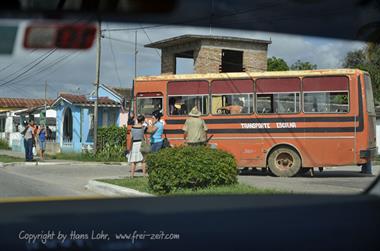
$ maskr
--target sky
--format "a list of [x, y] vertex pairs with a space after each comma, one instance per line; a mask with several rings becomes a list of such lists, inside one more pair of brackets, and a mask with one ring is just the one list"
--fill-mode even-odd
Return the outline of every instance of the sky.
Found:
[[[102, 23], [103, 35], [101, 43], [101, 60], [100, 83], [118, 87], [131, 87], [134, 75], [134, 54], [135, 28], [139, 28], [137, 34], [137, 76], [160, 75], [160, 50], [149, 48], [144, 48], [144, 44], [176, 36], [187, 34], [232, 36], [246, 38], [271, 40], [268, 50], [268, 58], [273, 56], [283, 58], [289, 66], [297, 60], [308, 61], [313, 64], [317, 64], [318, 69], [335, 68], [340, 68], [346, 53], [350, 51], [363, 48], [365, 43], [352, 41], [275, 33], [209, 28], [204, 28], [184, 26], [161, 26], [133, 24]], [[96, 46], [84, 51], [62, 50], [54, 52], [34, 68], [23, 74], [36, 60], [46, 56], [49, 51], [45, 50], [27, 50], [23, 48], [22, 43], [23, 35], [27, 22], [20, 22], [13, 55], [0, 56], [0, 83], [10, 82], [0, 87], [0, 97], [44, 98], [45, 92], [45, 81], [47, 85], [47, 98], [56, 98], [59, 92], [69, 92], [79, 94], [88, 94], [93, 90], [96, 73]], [[192, 62], [188, 60], [180, 60], [177, 65], [178, 73], [190, 73], [192, 69]], [[121, 29], [119, 28], [130, 30], [112, 31], [107, 29]], [[149, 28], [140, 29], [147, 26], [153, 26]]]

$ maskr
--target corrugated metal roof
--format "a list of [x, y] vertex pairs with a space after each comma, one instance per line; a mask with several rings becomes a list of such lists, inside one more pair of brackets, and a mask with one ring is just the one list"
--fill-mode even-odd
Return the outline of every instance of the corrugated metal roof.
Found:
[[132, 89], [130, 88], [125, 88], [109, 87], [121, 96], [125, 98], [129, 98], [131, 97]]
[[[78, 95], [67, 93], [60, 93], [59, 97], [57, 99], [62, 98], [73, 104], [91, 105], [94, 104], [94, 101], [89, 101], [85, 95]], [[99, 105], [119, 105], [119, 103], [112, 100], [107, 97], [99, 97], [98, 102]]]
[[[0, 97], [0, 107], [13, 108], [29, 108], [34, 107], [41, 106], [45, 104], [45, 99], [37, 99], [17, 98], [10, 98]], [[54, 100], [50, 99], [47, 99], [47, 103], [48, 105], [52, 104]]]

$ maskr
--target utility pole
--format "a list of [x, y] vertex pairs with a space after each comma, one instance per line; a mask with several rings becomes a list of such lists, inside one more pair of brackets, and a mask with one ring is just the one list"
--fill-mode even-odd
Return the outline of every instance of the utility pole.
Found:
[[44, 117], [45, 121], [45, 127], [47, 123], [47, 80], [45, 80], [45, 94], [44, 109], [44, 115], [45, 113]]
[[101, 23], [100, 18], [98, 22], [97, 42], [97, 52], [96, 67], [96, 71], [95, 90], [95, 95], [94, 114], [94, 142], [93, 146], [94, 152], [96, 155], [97, 149], [97, 139], [98, 119], [98, 96], [100, 77], [100, 67], [101, 47]]
[[136, 78], [137, 74], [137, 52], [138, 54], [137, 47], [137, 29], [135, 32], [135, 45], [134, 60], [134, 78]]

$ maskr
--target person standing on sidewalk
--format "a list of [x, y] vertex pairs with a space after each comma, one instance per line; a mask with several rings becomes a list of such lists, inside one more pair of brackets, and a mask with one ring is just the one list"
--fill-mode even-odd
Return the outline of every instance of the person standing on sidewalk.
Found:
[[369, 157], [367, 160], [367, 163], [362, 165], [361, 168], [361, 173], [368, 175], [373, 175], [372, 170], [372, 161]]
[[40, 160], [44, 160], [44, 155], [46, 148], [46, 129], [44, 124], [41, 124], [38, 130], [38, 134], [37, 132], [39, 145]]
[[206, 145], [207, 139], [207, 131], [208, 129], [206, 124], [203, 119], [200, 118], [201, 114], [201, 113], [195, 105], [195, 108], [194, 106], [189, 114], [190, 118], [187, 119], [184, 125], [182, 130], [184, 131], [184, 138], [187, 144], [191, 146]]
[[133, 125], [131, 126], [135, 125], [135, 115], [133, 111], [130, 111], [129, 113], [128, 120], [127, 124], [129, 125]]
[[145, 118], [142, 114], [137, 117], [137, 121], [136, 125], [132, 126], [130, 134], [131, 136], [131, 140], [128, 157], [128, 161], [131, 165], [131, 178], [135, 177], [134, 176], [135, 171], [136, 167], [136, 164], [140, 162], [142, 163], [142, 167], [143, 175], [146, 176], [146, 165], [145, 163], [143, 154], [141, 152], [141, 147], [142, 143], [145, 139], [144, 135], [145, 131], [145, 127], [143, 125]]
[[26, 161], [33, 161], [33, 141], [34, 137], [33, 130], [34, 129], [32, 123], [33, 121], [29, 122], [25, 127], [25, 128], [23, 132], [24, 136], [24, 137], [25, 157]]
[[147, 133], [151, 134], [150, 140], [151, 146], [151, 151], [153, 152], [157, 152], [161, 149], [163, 144], [163, 140], [162, 136], [164, 131], [164, 127], [163, 122], [160, 121], [162, 114], [160, 111], [156, 111], [152, 113], [153, 117], [153, 125], [148, 127]]

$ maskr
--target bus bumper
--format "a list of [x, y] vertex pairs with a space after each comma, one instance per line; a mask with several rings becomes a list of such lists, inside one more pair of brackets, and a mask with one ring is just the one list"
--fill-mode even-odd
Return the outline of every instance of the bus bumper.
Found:
[[374, 160], [377, 155], [377, 151], [378, 151], [377, 147], [373, 148], [372, 148], [365, 150], [361, 150], [360, 153], [360, 157], [361, 159]]

